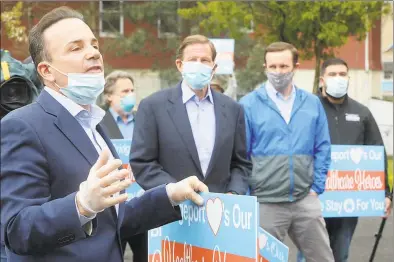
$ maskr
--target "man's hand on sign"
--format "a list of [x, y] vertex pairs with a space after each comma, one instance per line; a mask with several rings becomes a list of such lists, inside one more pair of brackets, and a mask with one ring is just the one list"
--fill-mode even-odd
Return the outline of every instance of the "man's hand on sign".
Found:
[[392, 203], [390, 199], [391, 198], [387, 198], [386, 196], [385, 201], [385, 213], [384, 218], [388, 218], [390, 216], [392, 208]]
[[176, 183], [169, 183], [166, 187], [167, 191], [170, 201], [176, 205], [186, 200], [190, 200], [198, 205], [202, 205], [204, 202], [203, 198], [197, 192], [209, 192], [208, 187], [195, 176], [191, 176], [180, 181]]

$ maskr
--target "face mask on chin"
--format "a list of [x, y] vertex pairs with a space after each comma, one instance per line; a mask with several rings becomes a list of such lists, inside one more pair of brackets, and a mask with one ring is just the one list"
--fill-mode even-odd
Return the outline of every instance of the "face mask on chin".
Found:
[[99, 95], [103, 92], [105, 83], [104, 73], [64, 73], [57, 69], [51, 65], [48, 65], [53, 68], [60, 73], [68, 77], [68, 84], [66, 87], [62, 87], [58, 86], [56, 82], [55, 83], [61, 93], [76, 103], [80, 105], [90, 105], [95, 103]]
[[214, 70], [210, 66], [203, 64], [199, 62], [191, 61], [187, 62], [181, 62], [183, 63], [182, 74], [183, 79], [189, 84], [192, 89], [197, 90], [201, 90], [210, 83], [211, 80], [213, 76], [212, 71]]

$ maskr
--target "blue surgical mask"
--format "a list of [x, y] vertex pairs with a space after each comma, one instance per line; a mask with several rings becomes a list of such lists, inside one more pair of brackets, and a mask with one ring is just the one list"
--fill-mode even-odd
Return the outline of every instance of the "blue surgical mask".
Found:
[[54, 69], [68, 77], [68, 85], [65, 87], [61, 87], [56, 84], [59, 88], [59, 91], [67, 97], [76, 103], [80, 105], [90, 105], [95, 103], [99, 95], [103, 92], [105, 83], [104, 73], [96, 73], [92, 74], [86, 73], [64, 73], [54, 67], [50, 65]]
[[191, 62], [183, 62], [182, 76], [185, 81], [189, 84], [192, 89], [196, 90], [200, 90], [202, 89], [209, 84], [212, 78], [213, 74], [212, 75], [213, 68], [207, 65], [205, 65], [199, 62], [189, 61]]
[[123, 111], [123, 112], [127, 113], [131, 112], [134, 107], [136, 103], [136, 99], [135, 95], [131, 94], [124, 97], [120, 100], [120, 106]]
[[343, 77], [328, 77], [324, 79], [326, 84], [326, 93], [331, 96], [335, 98], [340, 98], [344, 97], [347, 93], [348, 87], [348, 79]]

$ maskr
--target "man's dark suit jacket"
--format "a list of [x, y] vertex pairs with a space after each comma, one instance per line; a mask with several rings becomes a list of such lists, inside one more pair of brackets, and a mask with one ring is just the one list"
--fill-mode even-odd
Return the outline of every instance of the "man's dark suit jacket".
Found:
[[[108, 208], [92, 219], [93, 232], [89, 237], [81, 227], [75, 203], [75, 196], [81, 182], [86, 180], [90, 169], [98, 157], [98, 153], [83, 129], [73, 116], [47, 92], [43, 91], [36, 102], [20, 109], [15, 110], [1, 120], [1, 221], [5, 244], [9, 252], [8, 261], [33, 262], [93, 262], [119, 262], [124, 260], [121, 246], [120, 231], [125, 238], [182, 218], [178, 208], [173, 208], [169, 200], [164, 186], [147, 191], [143, 196], [119, 205], [118, 217], [114, 207]], [[99, 123], [97, 129], [108, 145], [114, 157], [118, 157], [110, 141]]]
[[200, 164], [197, 150], [185, 105], [182, 101], [181, 82], [175, 88], [165, 89], [156, 93], [141, 101], [137, 112], [130, 157], [130, 164], [137, 182], [146, 190], [166, 183], [179, 181], [189, 176], [195, 175], [207, 185], [210, 191], [220, 193], [233, 192], [239, 194], [246, 194], [248, 187], [248, 179], [252, 166], [249, 160], [247, 160], [246, 147], [244, 114], [241, 106], [230, 98], [212, 90], [216, 123], [216, 134], [213, 152], [205, 177], [203, 175]]
[[124, 138], [117, 124], [117, 123], [112, 114], [108, 109], [105, 114], [101, 123], [106, 129], [108, 135], [110, 139], [122, 139]]
[[[124, 139], [124, 138], [121, 132], [117, 123], [112, 114], [108, 109], [101, 123], [106, 129], [107, 132], [110, 139]], [[132, 110], [131, 114], [135, 117], [136, 112]]]

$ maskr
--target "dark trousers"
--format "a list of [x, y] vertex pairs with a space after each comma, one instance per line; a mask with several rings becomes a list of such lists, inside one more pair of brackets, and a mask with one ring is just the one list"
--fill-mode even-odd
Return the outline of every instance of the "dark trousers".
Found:
[[148, 234], [147, 232], [145, 233], [139, 234], [132, 237], [123, 241], [122, 242], [122, 246], [124, 251], [125, 251], [127, 244], [128, 242], [133, 253], [133, 261], [136, 262], [148, 262], [148, 240], [147, 238]]
[[346, 217], [342, 218], [325, 218], [326, 225], [330, 240], [330, 245], [333, 251], [334, 257], [336, 262], [347, 262], [348, 260], [351, 241], [355, 231], [358, 221], [358, 217]]

